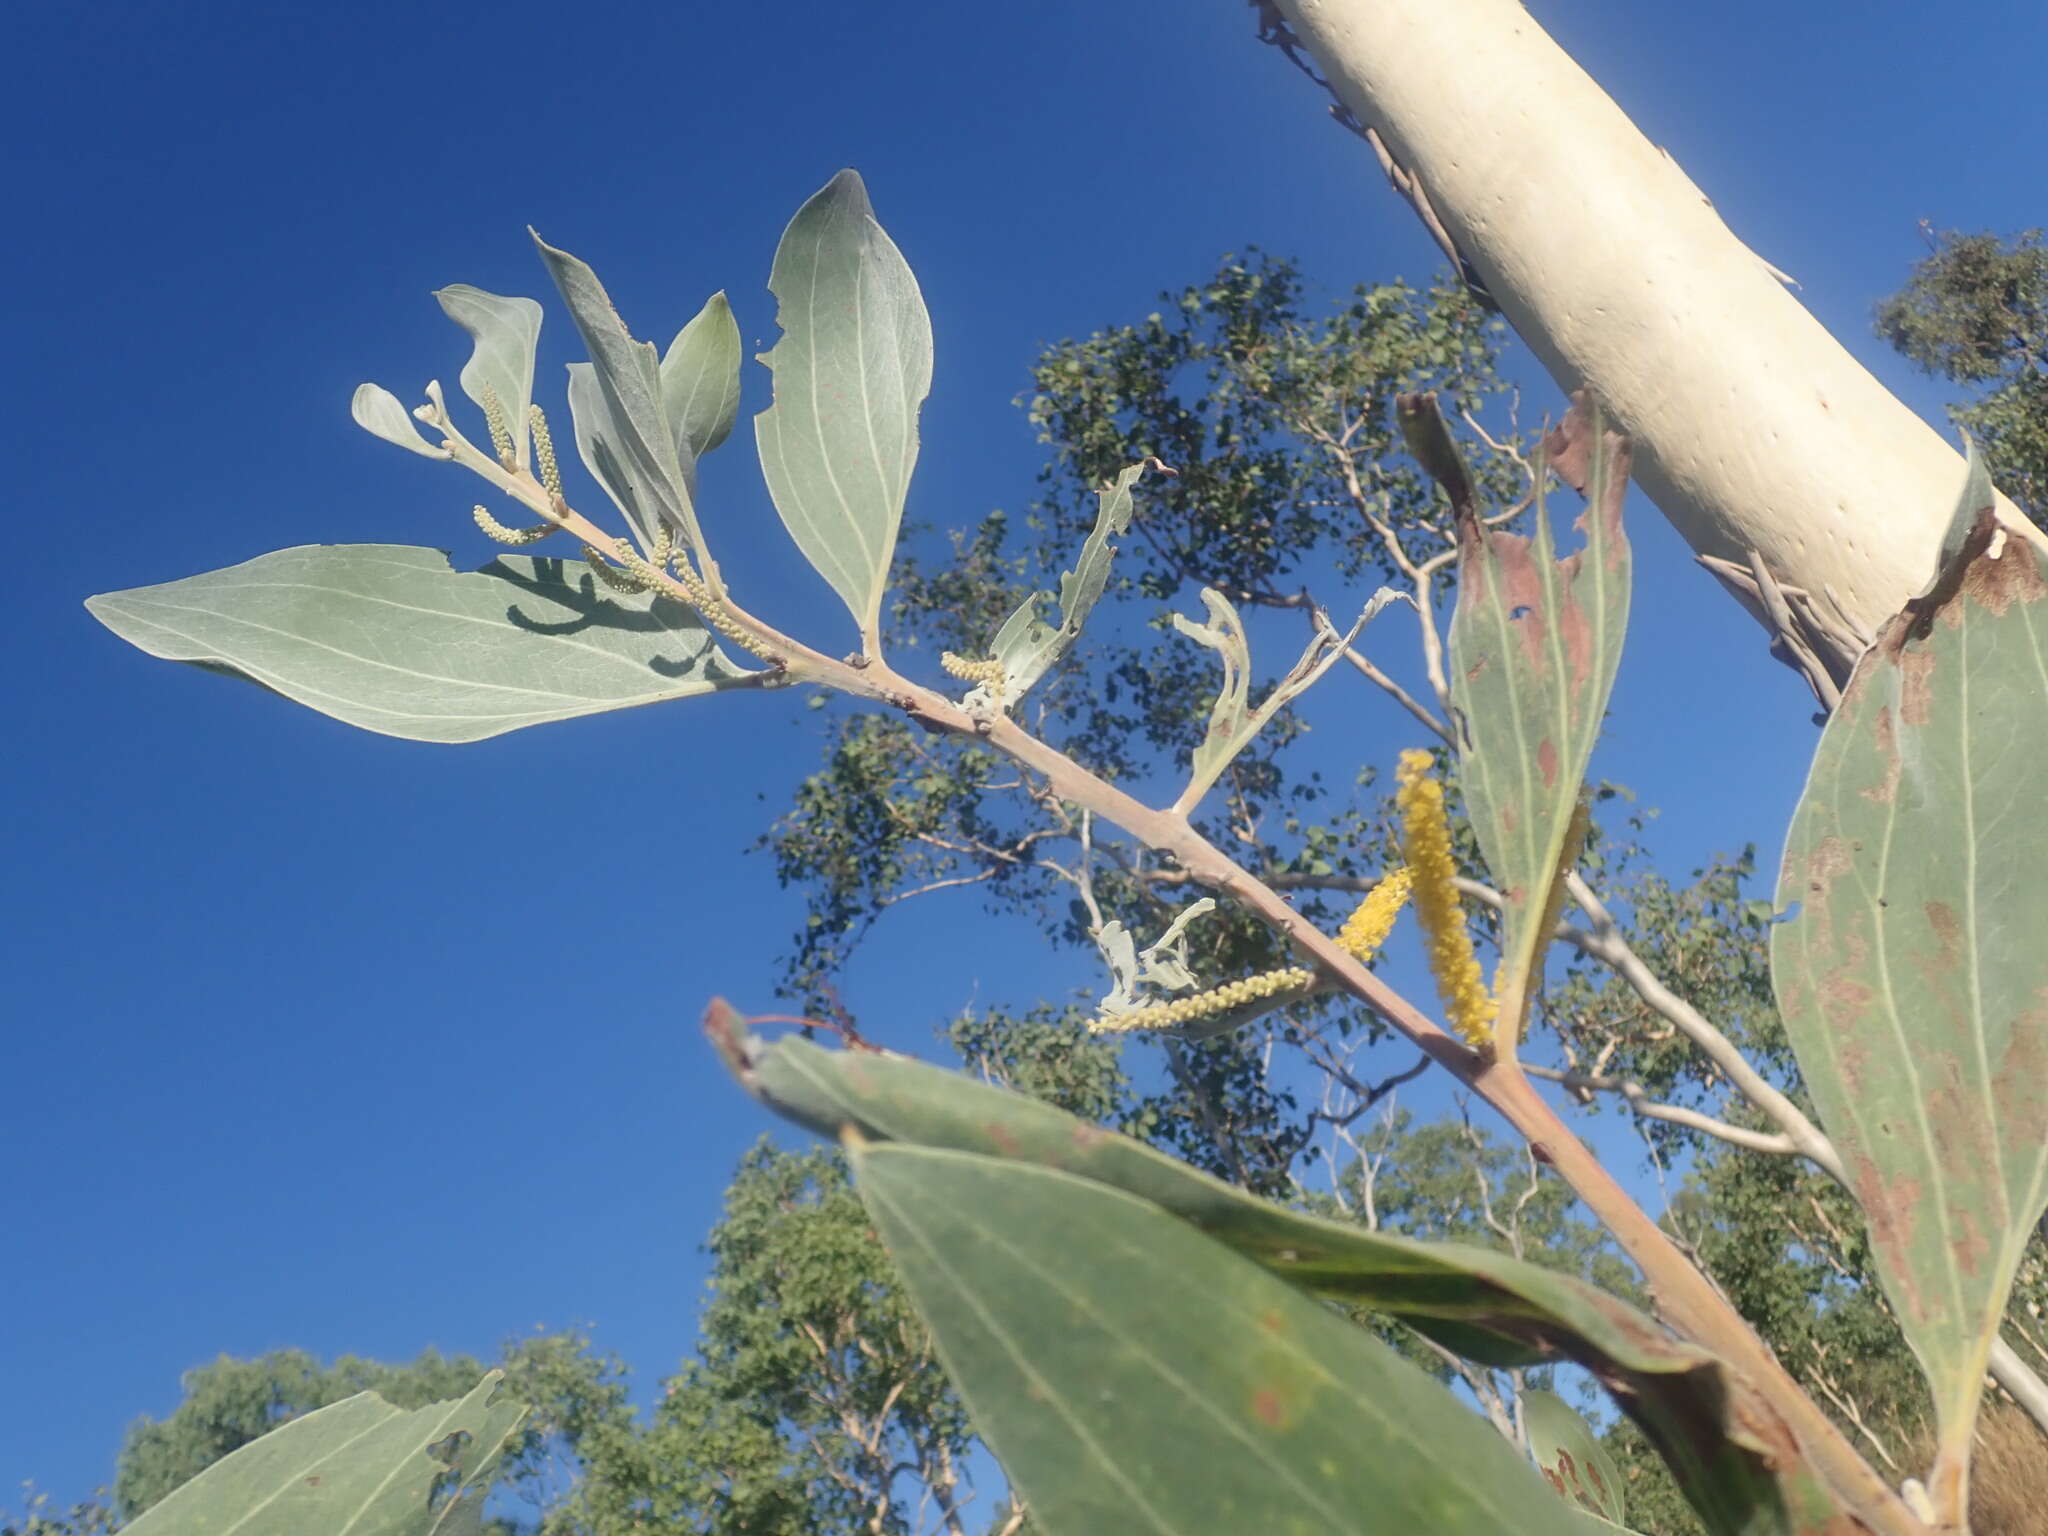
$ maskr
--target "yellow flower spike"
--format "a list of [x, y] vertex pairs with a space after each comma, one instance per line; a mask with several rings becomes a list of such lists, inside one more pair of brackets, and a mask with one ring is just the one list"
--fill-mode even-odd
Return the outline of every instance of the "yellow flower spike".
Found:
[[993, 659], [976, 661], [949, 651], [943, 651], [940, 658], [942, 669], [956, 679], [987, 687], [992, 691], [999, 689], [1004, 681], [1005, 671], [1001, 662]]
[[498, 522], [482, 504], [473, 507], [472, 517], [481, 531], [497, 542], [516, 547], [533, 544], [556, 530], [555, 525], [546, 523], [523, 529], [515, 529]]
[[1302, 967], [1288, 967], [1227, 983], [1217, 988], [1170, 1002], [1159, 1003], [1092, 1020], [1088, 1028], [1097, 1033], [1170, 1029], [1289, 991], [1305, 991], [1315, 982], [1315, 973]]
[[1430, 965], [1449, 1024], [1469, 1043], [1479, 1048], [1492, 1043], [1496, 1004], [1486, 987], [1465, 923], [1458, 895], [1442, 786], [1428, 774], [1433, 762], [1426, 750], [1403, 751], [1398, 762], [1396, 804], [1401, 820], [1400, 843], [1411, 876], [1418, 919], [1425, 935]]
[[610, 588], [623, 594], [638, 594], [648, 590], [648, 584], [643, 578], [629, 570], [618, 568], [609, 563], [598, 550], [586, 544], [583, 550], [585, 559], [591, 570]]
[[535, 447], [535, 456], [542, 486], [558, 502], [563, 496], [562, 483], [549, 428], [543, 409], [537, 402], [529, 406], [529, 421]]
[[1362, 900], [1335, 937], [1337, 944], [1361, 964], [1369, 961], [1385, 941], [1411, 892], [1413, 877], [1408, 865], [1397, 865], [1384, 876]]
[[513, 468], [516, 461], [514, 443], [507, 423], [503, 404], [490, 385], [484, 385], [481, 390], [483, 407], [493, 448], [501, 465], [508, 469]]

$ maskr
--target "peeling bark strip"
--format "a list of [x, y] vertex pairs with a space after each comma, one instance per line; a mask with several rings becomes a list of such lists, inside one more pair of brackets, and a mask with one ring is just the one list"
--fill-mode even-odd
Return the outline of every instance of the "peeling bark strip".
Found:
[[1800, 912], [1772, 934], [1772, 980], [1803, 1075], [1865, 1213], [1877, 1273], [1933, 1389], [1941, 1438], [1929, 1491], [1940, 1511], [1961, 1511], [1964, 1466], [1987, 1364], [2021, 1253], [2048, 1204], [2048, 894], [2048, 822], [2041, 817], [2040, 764], [2048, 755], [2048, 574], [2031, 546], [2006, 535], [1989, 507], [1967, 497], [1947, 564], [1923, 596], [1908, 601], [1863, 656], [1826, 728], [1788, 840], [1777, 901]]
[[[1589, 387], [1636, 446], [1636, 479], [1697, 553], [1748, 568], [1754, 554], [1784, 588], [1835, 596], [1854, 626], [1873, 631], [1929, 580], [1963, 469], [1961, 457], [1846, 352], [1725, 224], [1696, 186], [1528, 16], [1517, 0], [1270, 0], [1298, 44], [1311, 55], [1341, 103], [1424, 188], [1446, 236], [1565, 391]], [[2047, 549], [2048, 541], [2001, 498], [2001, 519]]]

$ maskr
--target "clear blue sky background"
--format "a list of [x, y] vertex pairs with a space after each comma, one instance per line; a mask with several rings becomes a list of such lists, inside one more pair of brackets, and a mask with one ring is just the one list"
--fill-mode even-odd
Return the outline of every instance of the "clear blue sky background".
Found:
[[[926, 288], [939, 354], [912, 514], [942, 526], [1027, 502], [1040, 453], [1011, 401], [1041, 343], [1131, 317], [1248, 241], [1296, 257], [1324, 285], [1430, 274], [1436, 253], [1314, 91], [1255, 41], [1243, 4], [826, 5], [282, 6], [127, 3], [13, 8], [8, 20], [5, 455], [16, 532], [4, 781], [4, 1039], [0, 1039], [0, 1484], [30, 1477], [68, 1497], [105, 1480], [124, 1423], [175, 1406], [179, 1372], [216, 1354], [285, 1346], [406, 1358], [427, 1344], [488, 1354], [507, 1333], [585, 1320], [650, 1383], [691, 1348], [704, 1236], [731, 1166], [765, 1121], [716, 1071], [694, 1032], [708, 994], [766, 1008], [797, 905], [746, 846], [813, 760], [819, 720], [790, 695], [684, 702], [445, 750], [385, 740], [121, 645], [78, 606], [88, 592], [166, 580], [302, 542], [400, 541], [488, 555], [468, 524], [469, 484], [357, 432], [346, 411], [355, 384], [453, 379], [467, 346], [428, 296], [451, 280], [547, 297], [525, 224], [593, 261], [637, 330], [665, 338], [715, 288], [730, 290], [749, 342], [773, 340], [768, 261], [787, 215], [840, 165], [856, 165]], [[2042, 11], [2001, 0], [1875, 6], [1831, 0], [1538, 0], [1535, 10], [1855, 352], [1930, 413], [1941, 399], [1869, 337], [1868, 312], [1921, 251], [1914, 223], [2009, 229], [2047, 221]], [[1665, 809], [1655, 839], [1674, 868], [1754, 838], [1771, 860], [1810, 748], [1800, 687], [1643, 505], [1637, 623], [1600, 769]], [[925, 1050], [933, 1024], [974, 998], [1048, 995], [1090, 978], [958, 908], [891, 931], [850, 977], [848, 1000], [883, 1039]], [[744, 431], [706, 467], [708, 522], [751, 607], [830, 631], [841, 617], [774, 524]], [[1396, 717], [1358, 709], [1356, 689], [1310, 713], [1331, 752], [1383, 761], [1406, 741]], [[597, 810], [667, 807], [644, 836], [594, 848], [582, 831]], [[542, 378], [576, 355], [552, 312]], [[748, 413], [766, 403], [765, 372], [749, 365]], [[1516, 355], [1538, 410], [1554, 397]]]

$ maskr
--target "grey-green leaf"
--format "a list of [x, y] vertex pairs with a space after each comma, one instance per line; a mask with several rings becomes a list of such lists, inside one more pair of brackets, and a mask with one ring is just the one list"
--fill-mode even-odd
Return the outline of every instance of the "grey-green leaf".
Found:
[[1624, 1484], [1614, 1459], [1585, 1420], [1553, 1392], [1531, 1389], [1522, 1394], [1523, 1423], [1533, 1460], [1556, 1491], [1573, 1506], [1620, 1526], [1625, 1518]]
[[636, 340], [627, 329], [593, 270], [575, 256], [548, 245], [535, 233], [534, 242], [569, 307], [585, 343], [622, 468], [651, 513], [676, 532], [701, 559], [708, 559], [690, 488], [662, 403], [659, 360], [652, 344]]
[[975, 1422], [1048, 1536], [1245, 1536], [1334, 1536], [1344, 1532], [1425, 1531], [1446, 1536], [1584, 1536], [1585, 1524], [1544, 1490], [1526, 1461], [1444, 1389], [1378, 1339], [1144, 1200], [1065, 1173], [961, 1153], [881, 1144], [852, 1152], [859, 1189]]
[[872, 644], [918, 446], [918, 413], [931, 384], [932, 344], [928, 314], [910, 267], [874, 217], [860, 176], [844, 170], [799, 209], [778, 245], [770, 280], [783, 336], [762, 359], [773, 371], [774, 403], [754, 419], [764, 476], [779, 514], [798, 548], [845, 602], [866, 641]]
[[2048, 1203], [2048, 836], [2041, 780], [2048, 744], [2048, 577], [2028, 542], [2001, 530], [1975, 475], [1963, 499], [1982, 508], [1932, 589], [1889, 622], [1859, 662], [1824, 731], [1787, 843], [1777, 902], [1798, 914], [1773, 930], [1771, 974], [1804, 1078], [1869, 1221], [1872, 1256], [1895, 1314], [1932, 1384], [1943, 1446], [1953, 1458], [1965, 1455], [1991, 1347], [2019, 1259]]
[[646, 477], [644, 461], [627, 446], [629, 430], [620, 427], [593, 363], [569, 363], [566, 397], [579, 456], [587, 470], [622, 513], [643, 552], [655, 554], [664, 528], [673, 535], [674, 527], [662, 513], [663, 501], [654, 483]]
[[1004, 667], [1003, 705], [1012, 706], [1051, 668], [1078, 637], [1090, 612], [1105, 591], [1115, 552], [1108, 540], [1128, 532], [1133, 510], [1132, 487], [1145, 470], [1148, 461], [1123, 467], [1114, 479], [1098, 491], [1098, 514], [1073, 570], [1061, 573], [1059, 595], [1060, 615], [1058, 624], [1046, 623], [1039, 613], [1044, 604], [1053, 600], [1052, 592], [1031, 593], [1000, 627], [991, 642], [991, 656]]
[[480, 409], [488, 412], [493, 398], [514, 446], [516, 463], [524, 469], [531, 461], [531, 436], [528, 424], [538, 337], [543, 315], [542, 305], [528, 298], [502, 296], [465, 284], [455, 284], [434, 293], [446, 314], [472, 335], [473, 352], [458, 378], [463, 391]]
[[447, 460], [453, 456], [445, 449], [427, 441], [404, 406], [391, 392], [373, 383], [365, 382], [354, 393], [351, 404], [352, 418], [362, 427], [386, 441], [432, 459]]
[[741, 336], [725, 293], [714, 294], [695, 317], [676, 335], [659, 366], [659, 382], [663, 411], [677, 445], [678, 456], [694, 497], [696, 487], [696, 459], [724, 443], [735, 423], [740, 397]]
[[502, 1372], [492, 1371], [466, 1397], [404, 1412], [368, 1391], [290, 1421], [221, 1459], [122, 1528], [126, 1536], [450, 1536], [476, 1528], [473, 1516], [487, 1495], [489, 1474], [530, 1410], [499, 1391]]
[[581, 561], [505, 556], [471, 574], [454, 572], [444, 551], [395, 545], [302, 546], [180, 581], [95, 596], [85, 606], [114, 632], [150, 654], [244, 677], [335, 718], [374, 732], [430, 742], [468, 742], [544, 722], [766, 682], [772, 674], [742, 671], [723, 655], [692, 609], [665, 598], [619, 596], [598, 585]]

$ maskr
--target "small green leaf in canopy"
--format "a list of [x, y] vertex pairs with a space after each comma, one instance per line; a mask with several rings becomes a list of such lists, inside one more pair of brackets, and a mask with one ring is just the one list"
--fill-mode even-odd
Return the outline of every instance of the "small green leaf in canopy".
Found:
[[1889, 622], [1859, 664], [1825, 728], [1788, 837], [1777, 902], [1797, 914], [1774, 929], [1770, 960], [1777, 998], [1805, 1080], [1869, 1221], [1872, 1256], [1893, 1310], [1933, 1387], [1942, 1450], [1930, 1488], [1939, 1507], [1959, 1499], [1959, 1483], [1992, 1345], [2019, 1260], [2048, 1203], [2048, 824], [2041, 777], [2048, 755], [2048, 581], [2029, 542], [1998, 528], [1989, 483], [1974, 465], [1963, 503], [1970, 530], [1930, 590]]
[[507, 555], [472, 573], [454, 572], [444, 551], [395, 545], [299, 546], [184, 580], [95, 596], [85, 605], [108, 629], [153, 655], [243, 677], [337, 719], [374, 732], [429, 742], [468, 742], [544, 722], [766, 682], [773, 674], [743, 671], [728, 659], [690, 608], [665, 597], [620, 595], [598, 586], [583, 563]]
[[[1544, 915], [1568, 845], [1585, 774], [1619, 662], [1630, 599], [1630, 551], [1621, 523], [1629, 461], [1628, 445], [1580, 400], [1539, 459], [1531, 537], [1488, 527], [1459, 472], [1451, 482], [1459, 545], [1458, 596], [1448, 638], [1460, 784], [1483, 857], [1507, 902], [1499, 984], [1503, 1047], [1511, 1047], [1547, 937]], [[1583, 487], [1588, 506], [1576, 525], [1587, 536], [1584, 550], [1557, 560], [1541, 487], [1551, 467]], [[1437, 474], [1445, 454], [1455, 455], [1432, 398], [1403, 396], [1403, 427], [1419, 460]]]
[[678, 457], [694, 498], [696, 487], [696, 460], [722, 444], [733, 429], [739, 404], [742, 345], [737, 323], [724, 292], [715, 293], [673, 340], [658, 369], [662, 409], [677, 444]]
[[1452, 1536], [1586, 1536], [1581, 1519], [1543, 1489], [1532, 1469], [1480, 1419], [1382, 1341], [1153, 1205], [1119, 1190], [1050, 1169], [951, 1151], [882, 1145], [852, 1151], [857, 1185], [976, 1424], [1048, 1536], [1142, 1532], [1165, 1536], [1317, 1536], [1397, 1530]]
[[404, 1412], [369, 1391], [291, 1420], [221, 1459], [121, 1528], [126, 1536], [450, 1536], [475, 1529], [491, 1471], [531, 1410], [500, 1391], [502, 1372], [492, 1371], [466, 1397]]
[[880, 607], [918, 448], [918, 415], [932, 378], [932, 336], [926, 308], [908, 264], [874, 217], [862, 179], [850, 170], [841, 172], [800, 208], [780, 240], [769, 279], [783, 336], [762, 358], [774, 375], [774, 403], [755, 418], [757, 442], [767, 486], [784, 524], [802, 553], [845, 602], [870, 650], [877, 644]]

